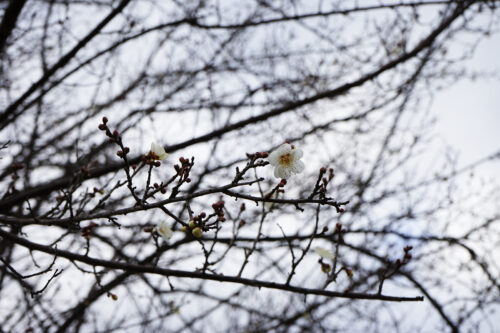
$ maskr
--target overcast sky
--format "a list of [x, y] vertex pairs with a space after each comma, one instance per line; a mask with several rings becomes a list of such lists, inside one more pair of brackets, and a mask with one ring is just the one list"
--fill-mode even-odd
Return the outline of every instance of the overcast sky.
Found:
[[[462, 166], [473, 162], [485, 156], [500, 150], [500, 77], [488, 79], [482, 78], [474, 81], [467, 79], [460, 81], [448, 88], [437, 93], [432, 109], [433, 113], [437, 118], [436, 130], [447, 144], [460, 151], [459, 165]], [[468, 69], [485, 71], [500, 70], [500, 34], [497, 33], [490, 38], [482, 41], [473, 57], [467, 64]], [[488, 177], [494, 177], [500, 174], [500, 159], [480, 169], [481, 174]]]

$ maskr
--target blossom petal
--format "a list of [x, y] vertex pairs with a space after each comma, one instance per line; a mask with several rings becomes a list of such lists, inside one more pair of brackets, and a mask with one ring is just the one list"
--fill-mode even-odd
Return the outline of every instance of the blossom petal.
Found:
[[277, 166], [274, 171], [274, 175], [275, 177], [280, 179], [285, 178], [284, 175], [283, 171], [283, 167], [281, 166]]
[[305, 166], [303, 162], [299, 160], [297, 160], [291, 165], [291, 169], [296, 173], [301, 173], [305, 168]]
[[278, 166], [279, 164], [279, 160], [280, 154], [278, 150], [276, 150], [269, 154], [268, 159], [270, 164], [274, 166]]
[[334, 259], [334, 254], [330, 251], [324, 248], [320, 247], [316, 247], [315, 250], [315, 252], [323, 258], [328, 259]]
[[173, 234], [173, 232], [169, 225], [165, 222], [162, 222], [157, 225], [156, 230], [158, 234], [168, 241], [172, 236]]
[[296, 148], [291, 151], [293, 155], [296, 160], [300, 159], [303, 155], [303, 150], [299, 148], [295, 147]]
[[279, 165], [281, 166], [276, 167], [274, 173], [275, 177], [281, 179], [287, 179], [292, 175], [292, 171], [290, 167]]
[[162, 160], [169, 156], [168, 155], [165, 150], [164, 147], [155, 143], [152, 143], [151, 146], [151, 151], [160, 158], [158, 159], [161, 160]]

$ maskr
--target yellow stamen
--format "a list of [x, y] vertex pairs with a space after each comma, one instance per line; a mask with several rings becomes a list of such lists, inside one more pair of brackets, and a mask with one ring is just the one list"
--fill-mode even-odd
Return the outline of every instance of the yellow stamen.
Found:
[[292, 161], [292, 157], [290, 153], [287, 153], [280, 156], [280, 165], [290, 165]]

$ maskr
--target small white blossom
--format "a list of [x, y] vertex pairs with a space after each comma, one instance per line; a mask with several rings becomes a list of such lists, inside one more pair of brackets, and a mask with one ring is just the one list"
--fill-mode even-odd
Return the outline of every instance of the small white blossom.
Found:
[[172, 237], [173, 233], [172, 229], [170, 227], [167, 222], [164, 221], [159, 223], [158, 224], [156, 228], [157, 233], [161, 236], [167, 241]]
[[334, 254], [330, 251], [324, 248], [320, 247], [316, 247], [315, 250], [315, 252], [323, 258], [328, 259], [334, 259]]
[[158, 160], [160, 160], [160, 161], [168, 157], [168, 153], [166, 153], [165, 149], [160, 145], [155, 144], [157, 143], [152, 143], [151, 146], [151, 152], [158, 156]]
[[275, 167], [274, 172], [274, 176], [281, 179], [285, 179], [289, 178], [292, 174], [296, 174], [302, 172], [305, 168], [304, 164], [300, 159], [303, 155], [303, 151], [295, 146], [285, 143], [276, 150], [269, 155], [269, 161], [271, 165]]

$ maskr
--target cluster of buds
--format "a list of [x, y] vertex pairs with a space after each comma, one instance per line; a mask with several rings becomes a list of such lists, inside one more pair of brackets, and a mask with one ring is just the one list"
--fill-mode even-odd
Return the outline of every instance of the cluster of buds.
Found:
[[188, 225], [181, 228], [182, 231], [186, 233], [190, 233], [196, 238], [201, 238], [203, 233], [204, 221], [203, 219], [206, 217], [206, 213], [202, 212], [198, 215], [193, 217], [193, 220], [189, 221]]
[[116, 154], [117, 154], [118, 157], [123, 158], [124, 158], [124, 156], [128, 154], [130, 151], [129, 147], [125, 147], [121, 150], [118, 150]]
[[189, 174], [191, 169], [193, 165], [193, 159], [190, 160], [183, 157], [179, 158], [180, 165], [178, 164], [174, 165], [174, 168], [177, 173], [181, 178], [181, 182], [183, 180], [188, 183], [190, 183], [191, 179], [189, 178]]
[[323, 200], [327, 191], [327, 187], [330, 182], [334, 177], [334, 170], [331, 168], [328, 169], [328, 176], [326, 175], [327, 171], [327, 167], [322, 167], [319, 174], [318, 181], [315, 188], [315, 193], [319, 193], [319, 197]]
[[92, 231], [92, 230], [98, 226], [96, 223], [92, 222], [90, 222], [87, 226], [83, 227], [81, 231], [82, 236], [88, 239], [90, 238]]
[[102, 119], [102, 123], [98, 125], [99, 130], [104, 131], [106, 136], [108, 137], [110, 142], [115, 143], [119, 146], [120, 146], [121, 149], [116, 152], [117, 156], [123, 159], [125, 159], [126, 155], [131, 152], [130, 151], [129, 147], [124, 147], [123, 145], [121, 136], [117, 130], [111, 131], [107, 125], [108, 121], [108, 117], [103, 117]]
[[163, 194], [167, 193], [166, 192], [166, 189], [164, 185], [163, 186], [163, 182], [162, 184], [154, 183], [153, 186], [156, 190], [160, 189], [158, 190]]
[[257, 152], [253, 153], [246, 153], [246, 156], [250, 159], [266, 158], [270, 155], [269, 154], [268, 152]]
[[161, 163], [157, 155], [151, 151], [150, 150], [147, 154], [142, 156], [141, 159], [145, 164], [150, 165], [157, 167], [161, 166]]
[[404, 254], [402, 259], [397, 259], [395, 262], [395, 264], [399, 267], [404, 265], [408, 263], [412, 257], [412, 256], [410, 252], [413, 248], [413, 246], [406, 246], [404, 249]]
[[212, 207], [214, 209], [214, 213], [218, 216], [218, 221], [223, 222], [227, 219], [225, 219], [224, 210], [224, 202], [223, 200], [219, 200], [219, 201], [213, 204]]
[[104, 131], [107, 137], [108, 136], [109, 137], [109, 141], [114, 143], [121, 139], [121, 137], [118, 131], [114, 130], [112, 133], [111, 131], [107, 125], [108, 121], [108, 119], [107, 117], [103, 117], [102, 119], [102, 123], [98, 125], [99, 130]]

